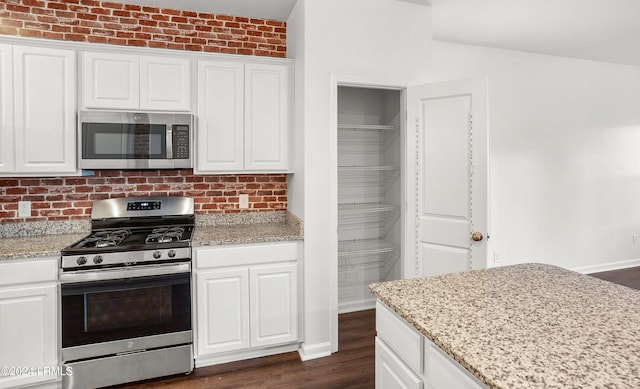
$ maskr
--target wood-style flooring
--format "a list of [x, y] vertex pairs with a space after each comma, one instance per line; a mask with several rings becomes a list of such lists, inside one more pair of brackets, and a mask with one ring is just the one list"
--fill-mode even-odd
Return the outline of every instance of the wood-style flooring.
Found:
[[[146, 381], [141, 383], [119, 386], [120, 389], [133, 389], [154, 388], [177, 389], [189, 388], [200, 389], [283, 388], [319, 389], [334, 388], [374, 388], [374, 379], [375, 359], [374, 355], [375, 313], [372, 309], [371, 310], [339, 315], [339, 352], [328, 357], [302, 362], [296, 352], [195, 369], [193, 373], [187, 376], [180, 376]], [[640, 267], [590, 274], [593, 276], [640, 290]]]

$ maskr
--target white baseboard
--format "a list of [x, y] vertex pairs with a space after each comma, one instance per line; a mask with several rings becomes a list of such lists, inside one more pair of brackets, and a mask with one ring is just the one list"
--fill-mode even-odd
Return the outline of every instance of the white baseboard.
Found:
[[374, 309], [376, 305], [376, 301], [375, 297], [369, 299], [365, 299], [355, 302], [351, 301], [347, 303], [339, 303], [338, 312], [339, 314], [365, 310]]
[[195, 368], [231, 362], [278, 354], [288, 352], [297, 351], [299, 347], [297, 343], [295, 344], [290, 344], [250, 350], [235, 351], [204, 356], [195, 356]]
[[640, 259], [634, 259], [628, 260], [615, 262], [611, 262], [602, 264], [586, 266], [570, 269], [572, 270], [584, 274], [596, 273], [601, 272], [621, 269], [640, 266]]
[[298, 351], [301, 359], [303, 361], [325, 357], [331, 355], [332, 346], [330, 342], [322, 342], [324, 343], [312, 344], [313, 345], [302, 344]]

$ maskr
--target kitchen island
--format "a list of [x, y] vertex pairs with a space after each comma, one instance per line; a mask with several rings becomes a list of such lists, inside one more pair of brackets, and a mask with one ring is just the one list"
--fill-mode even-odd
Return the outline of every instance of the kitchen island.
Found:
[[[517, 265], [436, 276], [371, 284], [370, 289], [379, 300], [381, 314], [392, 315], [421, 337], [425, 344], [435, 345], [454, 364], [463, 368], [482, 385], [468, 387], [509, 388], [640, 388], [640, 291], [549, 265], [535, 264]], [[428, 351], [415, 356], [426, 359], [415, 362], [401, 355], [399, 359], [410, 367], [418, 380], [429, 381]], [[404, 348], [382, 338], [382, 346], [395, 350]], [[377, 379], [381, 368], [376, 357]], [[380, 324], [378, 320], [378, 335], [380, 339]]]

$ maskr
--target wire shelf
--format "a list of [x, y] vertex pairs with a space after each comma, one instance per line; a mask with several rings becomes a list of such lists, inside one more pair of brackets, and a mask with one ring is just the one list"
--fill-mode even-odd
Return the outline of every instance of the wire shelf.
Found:
[[355, 216], [359, 216], [369, 214], [376, 214], [384, 212], [389, 212], [396, 211], [398, 207], [391, 204], [379, 203], [352, 203], [348, 204], [338, 204], [338, 211], [339, 219], [343, 218], [347, 218]]
[[382, 130], [396, 130], [400, 128], [398, 126], [388, 125], [369, 125], [347, 124], [340, 124], [339, 122], [338, 127], [339, 130], [366, 130], [364, 131], [373, 130], [377, 131]]
[[338, 254], [339, 258], [347, 258], [352, 256], [375, 255], [384, 253], [393, 252], [398, 246], [394, 244], [381, 239], [363, 239], [361, 240], [356, 240], [342, 241], [338, 242]]

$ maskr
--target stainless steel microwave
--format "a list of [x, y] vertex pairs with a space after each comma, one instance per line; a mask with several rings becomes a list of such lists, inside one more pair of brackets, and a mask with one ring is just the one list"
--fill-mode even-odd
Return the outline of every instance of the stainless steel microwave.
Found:
[[86, 111], [80, 111], [78, 120], [79, 158], [78, 162], [80, 169], [168, 169], [193, 167], [192, 151], [194, 119], [193, 114], [181, 113]]

